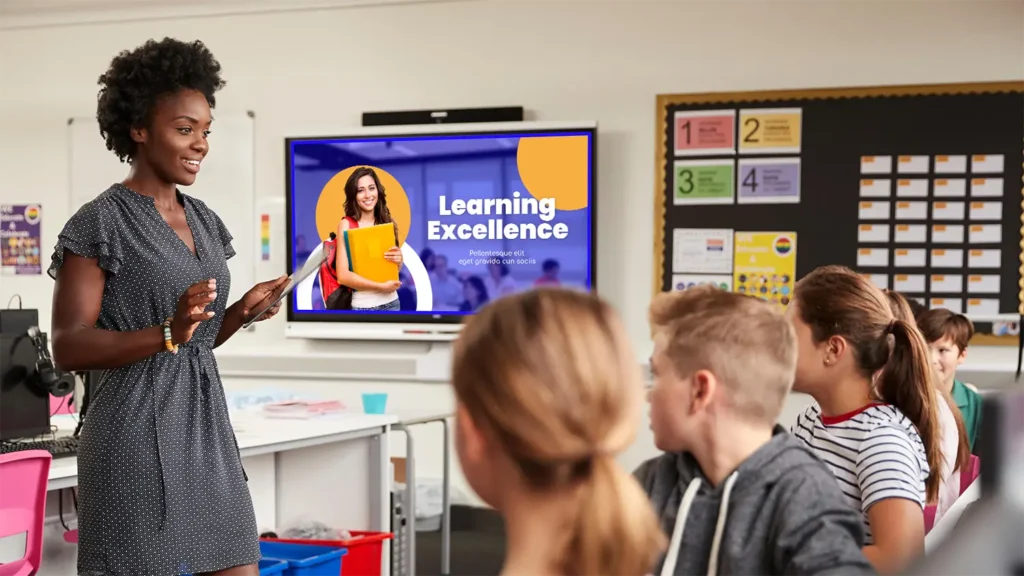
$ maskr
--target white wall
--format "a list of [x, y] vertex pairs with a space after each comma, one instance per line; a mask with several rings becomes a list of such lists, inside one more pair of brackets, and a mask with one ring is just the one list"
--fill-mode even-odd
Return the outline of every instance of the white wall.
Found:
[[[67, 216], [68, 163], [65, 134], [67, 118], [95, 113], [96, 80], [116, 52], [165, 35], [205, 41], [222, 62], [228, 85], [218, 97], [219, 110], [255, 110], [257, 119], [257, 196], [283, 198], [284, 168], [282, 138], [291, 134], [327, 133], [358, 124], [361, 111], [521, 104], [540, 120], [597, 120], [599, 124], [598, 289], [622, 311], [639, 360], [650, 353], [644, 312], [651, 296], [654, 112], [655, 94], [663, 93], [1024, 79], [1024, 1], [862, 1], [534, 0], [482, 1], [478, 0], [209, 17], [184, 7], [180, 18], [13, 29], [13, 20], [0, 23], [0, 87], [0, 198], [4, 202], [43, 202], [43, 247], [52, 247]], [[376, 343], [313, 343], [283, 340], [283, 314], [251, 334], [239, 334], [221, 354], [340, 353], [380, 362], [393, 355], [422, 356], [428, 345]], [[0, 279], [0, 306], [15, 292], [41, 311], [43, 326], [49, 325], [51, 280], [44, 277]], [[450, 393], [433, 384], [392, 386], [409, 405], [450, 405]], [[975, 350], [971, 361], [1011, 367], [1011, 349]], [[623, 459], [633, 465], [652, 451], [645, 424], [635, 449]], [[366, 384], [321, 382], [295, 386], [322, 391], [334, 385], [352, 394]], [[283, 234], [274, 238], [275, 260], [267, 275], [283, 270]]]

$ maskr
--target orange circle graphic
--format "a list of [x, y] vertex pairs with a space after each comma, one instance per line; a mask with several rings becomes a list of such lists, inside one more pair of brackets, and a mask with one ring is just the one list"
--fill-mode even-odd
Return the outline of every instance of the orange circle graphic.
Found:
[[587, 136], [542, 136], [542, 137], [520, 137], [517, 152], [517, 165], [520, 178], [528, 192], [536, 199], [554, 198], [557, 210], [575, 210], [588, 207], [588, 159], [589, 149]]
[[[339, 223], [345, 215], [345, 183], [355, 170], [365, 166], [354, 166], [336, 173], [324, 186], [317, 201], [316, 214], [316, 225], [321, 240], [329, 239], [329, 233], [338, 231]], [[404, 243], [409, 233], [411, 224], [411, 210], [409, 200], [400, 182], [392, 175], [385, 170], [374, 166], [367, 166], [375, 171], [385, 194], [386, 204], [398, 229], [400, 245]]]

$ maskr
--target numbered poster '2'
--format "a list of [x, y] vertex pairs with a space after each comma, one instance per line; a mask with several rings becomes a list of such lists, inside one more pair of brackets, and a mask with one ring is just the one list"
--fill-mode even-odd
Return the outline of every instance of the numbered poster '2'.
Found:
[[654, 291], [683, 290], [706, 283], [786, 305], [798, 279], [819, 266], [835, 264], [856, 269], [882, 288], [894, 288], [930, 307], [946, 307], [982, 320], [1017, 315], [1021, 307], [1021, 255], [1022, 155], [1024, 151], [1024, 82], [666, 95], [657, 98]]

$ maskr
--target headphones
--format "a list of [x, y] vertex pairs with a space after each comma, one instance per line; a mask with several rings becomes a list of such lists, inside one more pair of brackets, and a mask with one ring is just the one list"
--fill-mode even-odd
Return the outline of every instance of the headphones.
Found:
[[63, 372], [56, 367], [43, 340], [38, 327], [33, 326], [28, 329], [28, 336], [36, 348], [37, 358], [35, 365], [35, 374], [29, 378], [40, 390], [56, 397], [63, 397], [73, 392], [75, 385], [75, 380], [73, 374]]

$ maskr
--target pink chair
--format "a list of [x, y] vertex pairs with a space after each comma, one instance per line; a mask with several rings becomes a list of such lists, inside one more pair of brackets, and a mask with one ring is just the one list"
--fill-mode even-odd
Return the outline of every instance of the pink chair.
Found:
[[925, 534], [929, 533], [933, 527], [937, 510], [937, 506], [933, 505], [927, 505], [924, 509]]
[[29, 576], [39, 571], [42, 555], [42, 541], [48, 477], [52, 457], [49, 452], [41, 450], [28, 450], [0, 455], [0, 499], [0, 539], [26, 532], [26, 553], [23, 558], [7, 564], [0, 564], [0, 576]]
[[980, 460], [977, 456], [972, 454], [970, 457], [969, 463], [966, 469], [961, 470], [960, 487], [960, 493], [963, 494], [978, 477], [980, 474]]

